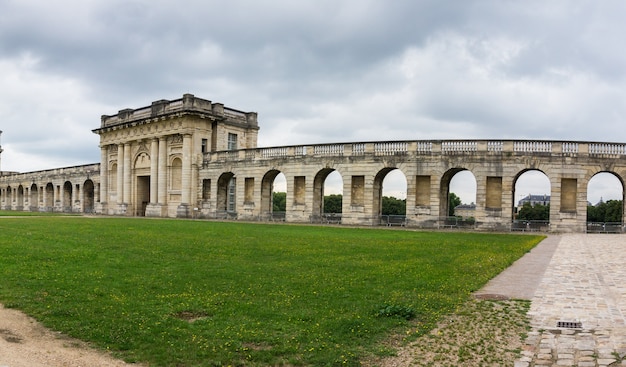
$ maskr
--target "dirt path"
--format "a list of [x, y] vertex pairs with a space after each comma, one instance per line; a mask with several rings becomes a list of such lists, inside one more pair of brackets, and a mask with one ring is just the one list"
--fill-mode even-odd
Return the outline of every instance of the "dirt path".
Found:
[[61, 334], [50, 331], [33, 319], [16, 310], [7, 309], [0, 305], [0, 367], [78, 367], [99, 366], [103, 367], [138, 366], [137, 364], [128, 364], [111, 357], [102, 352], [91, 349], [86, 343], [65, 337]]

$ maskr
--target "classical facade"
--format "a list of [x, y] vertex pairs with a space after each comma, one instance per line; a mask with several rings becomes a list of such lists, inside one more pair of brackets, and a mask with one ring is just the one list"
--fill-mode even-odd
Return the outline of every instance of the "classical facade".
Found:
[[515, 183], [522, 174], [530, 170], [539, 170], [548, 177], [551, 185], [549, 230], [557, 232], [584, 232], [586, 228], [587, 191], [589, 180], [601, 171], [613, 174], [623, 183], [626, 176], [626, 144], [616, 143], [510, 140], [451, 140], [362, 142], [258, 148], [257, 141], [259, 128], [256, 113], [239, 111], [186, 93], [181, 99], [156, 101], [144, 108], [122, 110], [111, 116], [102, 116], [100, 127], [92, 131], [100, 136], [101, 162], [96, 164], [25, 173], [3, 173], [0, 177], [0, 208], [10, 210], [79, 212], [126, 216], [239, 219], [244, 220], [268, 220], [277, 218], [272, 214], [272, 196], [274, 180], [281, 172], [286, 178], [287, 204], [286, 213], [279, 218], [289, 222], [321, 221], [323, 217], [324, 182], [330, 173], [337, 171], [344, 182], [341, 223], [356, 225], [380, 225], [382, 187], [385, 176], [395, 169], [403, 172], [407, 182], [406, 219], [402, 223], [412, 227], [437, 228], [446, 222], [450, 181], [457, 172], [468, 170], [475, 176], [477, 189], [474, 217], [477, 230], [507, 230], [511, 228], [515, 207]]
[[203, 155], [210, 152], [256, 148], [258, 131], [257, 113], [246, 113], [225, 107], [221, 104], [202, 99], [186, 94], [182, 99], [173, 101], [162, 100], [153, 102], [151, 106], [135, 110], [126, 109], [113, 116], [101, 116], [101, 127], [92, 131], [100, 135], [101, 162], [100, 167], [100, 200], [96, 212], [116, 215], [182, 217], [188, 217], [198, 201], [197, 183], [199, 178], [198, 174], [203, 164]]

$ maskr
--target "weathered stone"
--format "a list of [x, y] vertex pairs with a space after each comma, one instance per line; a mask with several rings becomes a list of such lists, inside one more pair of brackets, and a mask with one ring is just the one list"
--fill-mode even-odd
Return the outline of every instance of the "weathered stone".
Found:
[[[376, 225], [380, 224], [432, 228], [457, 227], [468, 223], [447, 219], [449, 186], [453, 176], [461, 170], [470, 170], [476, 179], [477, 193], [472, 227], [481, 230], [539, 230], [561, 232], [586, 232], [587, 183], [598, 172], [611, 172], [622, 181], [626, 181], [626, 144], [552, 141], [476, 140], [389, 141], [365, 143], [345, 143], [257, 148], [259, 126], [256, 112], [242, 112], [186, 93], [181, 99], [154, 101], [151, 106], [135, 109], [123, 109], [114, 115], [101, 117], [101, 126], [93, 131], [100, 136], [101, 163], [20, 174], [4, 174], [0, 176], [0, 208], [11, 210], [92, 212], [110, 215], [265, 220], [277, 219], [272, 213], [272, 194], [274, 178], [281, 173], [285, 176], [288, 202], [286, 212], [280, 219], [290, 222], [329, 221], [322, 211], [324, 181], [331, 172], [338, 171], [344, 181], [342, 215], [331, 219], [345, 224]], [[535, 168], [546, 174], [551, 183], [550, 224], [538, 228], [513, 225], [515, 181], [521, 173]], [[407, 179], [406, 216], [401, 218], [380, 217], [381, 190], [385, 176], [394, 169], [402, 171]]]

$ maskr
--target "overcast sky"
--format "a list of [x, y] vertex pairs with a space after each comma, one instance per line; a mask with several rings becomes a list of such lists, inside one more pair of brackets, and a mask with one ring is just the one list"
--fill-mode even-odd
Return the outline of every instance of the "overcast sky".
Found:
[[624, 48], [626, 2], [619, 0], [432, 1], [334, 0], [263, 1], [59, 0], [0, 0], [0, 129], [3, 133], [1, 170], [28, 171], [99, 162], [98, 136], [90, 131], [100, 126], [100, 116], [116, 114], [120, 109], [144, 107], [159, 99], [177, 99], [188, 93], [246, 111], [259, 112], [259, 146], [359, 141], [421, 139], [540, 139], [626, 142], [626, 52]]

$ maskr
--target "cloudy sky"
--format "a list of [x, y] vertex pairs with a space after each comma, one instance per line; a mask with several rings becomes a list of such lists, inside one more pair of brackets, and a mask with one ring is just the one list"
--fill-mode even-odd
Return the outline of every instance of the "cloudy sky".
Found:
[[28, 171], [99, 162], [98, 137], [90, 131], [99, 126], [101, 114], [115, 114], [119, 109], [143, 107], [158, 99], [177, 99], [188, 93], [246, 111], [258, 111], [260, 126], [259, 146], [376, 140], [474, 138], [540, 139], [626, 142], [626, 52], [624, 48], [626, 2], [619, 0], [432, 1], [424, 0], [267, 0], [190, 0], [182, 2], [155, 0], [0, 0], [0, 129], [3, 133], [1, 170]]

